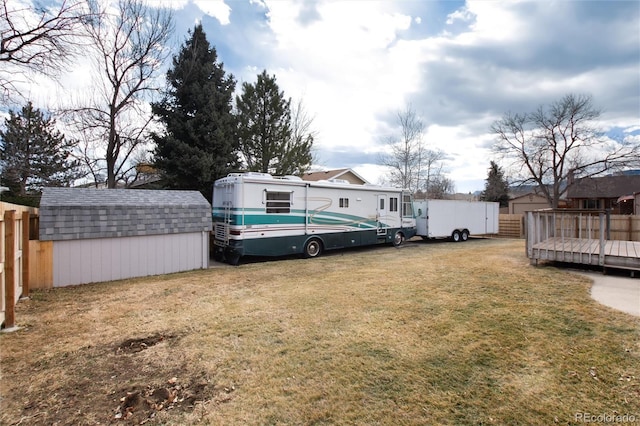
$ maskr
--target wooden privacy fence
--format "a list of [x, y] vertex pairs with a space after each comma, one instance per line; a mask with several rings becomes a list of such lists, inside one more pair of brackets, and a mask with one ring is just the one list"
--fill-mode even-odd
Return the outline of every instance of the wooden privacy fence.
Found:
[[14, 306], [22, 295], [28, 295], [29, 289], [29, 275], [28, 271], [29, 259], [28, 245], [30, 209], [25, 207], [1, 202], [0, 209], [0, 317], [0, 322], [8, 327], [15, 326]]
[[633, 241], [640, 241], [640, 215], [611, 215], [609, 218], [609, 234], [608, 239], [612, 240]]
[[[606, 238], [610, 240], [627, 241], [640, 241], [640, 215], [609, 215], [605, 217], [607, 224], [606, 228], [607, 232]], [[571, 230], [574, 238], [585, 238], [588, 233], [595, 235], [599, 235], [599, 223], [595, 223], [588, 218], [592, 216], [586, 210], [581, 212], [583, 214], [573, 214], [569, 220], [566, 215], [564, 221], [572, 220], [572, 223], [558, 223], [558, 227], [562, 226]], [[499, 214], [499, 237], [508, 238], [525, 238], [525, 219], [523, 214]]]
[[14, 306], [21, 297], [28, 297], [31, 289], [46, 288], [51, 288], [53, 283], [52, 262], [53, 258], [52, 243], [38, 241], [38, 209], [36, 208], [0, 202], [0, 323], [8, 328], [15, 325]]
[[521, 214], [499, 214], [499, 231], [498, 236], [502, 238], [524, 238], [524, 216]]

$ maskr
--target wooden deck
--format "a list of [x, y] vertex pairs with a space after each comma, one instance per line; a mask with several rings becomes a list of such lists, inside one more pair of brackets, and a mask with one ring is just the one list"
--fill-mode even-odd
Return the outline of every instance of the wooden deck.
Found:
[[640, 271], [640, 242], [610, 238], [611, 230], [610, 219], [606, 212], [592, 212], [561, 210], [542, 210], [544, 211], [527, 212], [526, 238], [527, 244], [527, 255], [532, 263], [542, 260], [555, 261], [627, 269], [634, 271]]
[[609, 240], [604, 241], [602, 251], [600, 240], [593, 239], [563, 238], [553, 237], [532, 245], [529, 255], [532, 260], [546, 260], [613, 267], [636, 270], [640, 270], [640, 242]]

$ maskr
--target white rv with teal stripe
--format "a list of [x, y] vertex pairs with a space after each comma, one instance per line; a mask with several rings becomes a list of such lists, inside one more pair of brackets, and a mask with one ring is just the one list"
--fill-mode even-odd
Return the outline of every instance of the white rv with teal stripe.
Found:
[[234, 173], [215, 181], [213, 192], [213, 206], [214, 248], [217, 259], [236, 264], [242, 256], [280, 256], [300, 253], [306, 257], [316, 257], [326, 250], [385, 243], [399, 245], [416, 234], [416, 222], [412, 208], [412, 198], [409, 192], [401, 189], [374, 185], [359, 185], [337, 180], [315, 182], [302, 180], [293, 176], [277, 177], [263, 173]]

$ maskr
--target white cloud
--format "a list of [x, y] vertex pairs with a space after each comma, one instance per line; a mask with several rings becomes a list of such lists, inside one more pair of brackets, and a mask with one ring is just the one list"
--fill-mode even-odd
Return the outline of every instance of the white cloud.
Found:
[[459, 21], [465, 22], [469, 22], [473, 21], [475, 15], [471, 12], [469, 8], [465, 7], [457, 10], [447, 16], [446, 25], [452, 25]]
[[289, 97], [303, 97], [306, 107], [315, 117], [314, 123], [320, 131], [317, 144], [321, 148], [332, 148], [338, 145], [365, 152], [375, 149], [373, 145], [380, 136], [376, 133], [379, 126], [377, 116], [391, 109], [398, 109], [403, 105], [407, 93], [414, 89], [413, 83], [416, 79], [418, 63], [415, 59], [415, 48], [409, 43], [398, 40], [398, 32], [409, 28], [413, 17], [389, 10], [390, 3], [380, 2], [327, 2], [318, 4], [316, 9], [320, 18], [307, 25], [302, 25], [296, 20], [300, 10], [289, 2], [269, 2], [269, 25], [278, 43], [273, 49], [272, 68], [268, 71], [277, 73], [278, 82]]
[[[215, 18], [202, 20], [211, 44], [215, 46], [228, 71], [240, 82], [254, 80], [263, 69], [276, 76], [279, 87], [291, 98], [302, 98], [319, 134], [316, 145], [321, 165], [328, 167], [352, 167], [370, 181], [377, 182], [383, 168], [372, 163], [383, 146], [382, 140], [394, 130], [394, 113], [411, 103], [428, 128], [425, 141], [450, 155], [449, 174], [461, 192], [482, 188], [492, 154], [487, 148], [494, 138], [489, 132], [490, 124], [507, 111], [527, 112], [571, 92], [593, 94], [594, 104], [603, 109], [602, 121], [607, 128], [619, 129], [635, 141], [640, 115], [640, 82], [637, 77], [639, 54], [637, 32], [638, 8], [626, 1], [550, 2], [467, 0], [461, 8], [450, 2], [359, 1], [313, 0], [296, 1], [258, 0], [232, 2], [199, 0], [164, 0], [185, 27], [204, 14]], [[46, 93], [63, 93], [61, 87], [35, 82], [29, 92], [45, 99], [58, 97]], [[89, 69], [80, 66], [63, 81], [62, 88], [72, 86], [89, 76]], [[182, 40], [185, 34], [175, 34]]]
[[202, 11], [208, 15], [216, 18], [222, 25], [226, 25], [230, 23], [230, 16], [231, 8], [222, 0], [193, 0], [194, 4], [199, 7]]

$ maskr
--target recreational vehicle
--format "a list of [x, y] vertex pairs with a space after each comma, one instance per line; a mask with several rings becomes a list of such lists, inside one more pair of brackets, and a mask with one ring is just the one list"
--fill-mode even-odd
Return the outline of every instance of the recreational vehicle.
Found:
[[498, 233], [499, 219], [499, 203], [493, 202], [483, 202], [452, 200], [416, 200], [413, 205], [416, 216], [416, 233], [424, 239], [441, 238], [450, 238], [455, 242], [466, 241], [470, 235], [486, 235]]
[[236, 265], [242, 256], [277, 256], [297, 254], [310, 258], [319, 256], [323, 250], [387, 243], [398, 246], [416, 234], [411, 194], [401, 189], [371, 185], [356, 185], [340, 180], [312, 182], [293, 176], [276, 177], [266, 173], [234, 173], [215, 181], [213, 191], [213, 206], [214, 247], [216, 259]]

